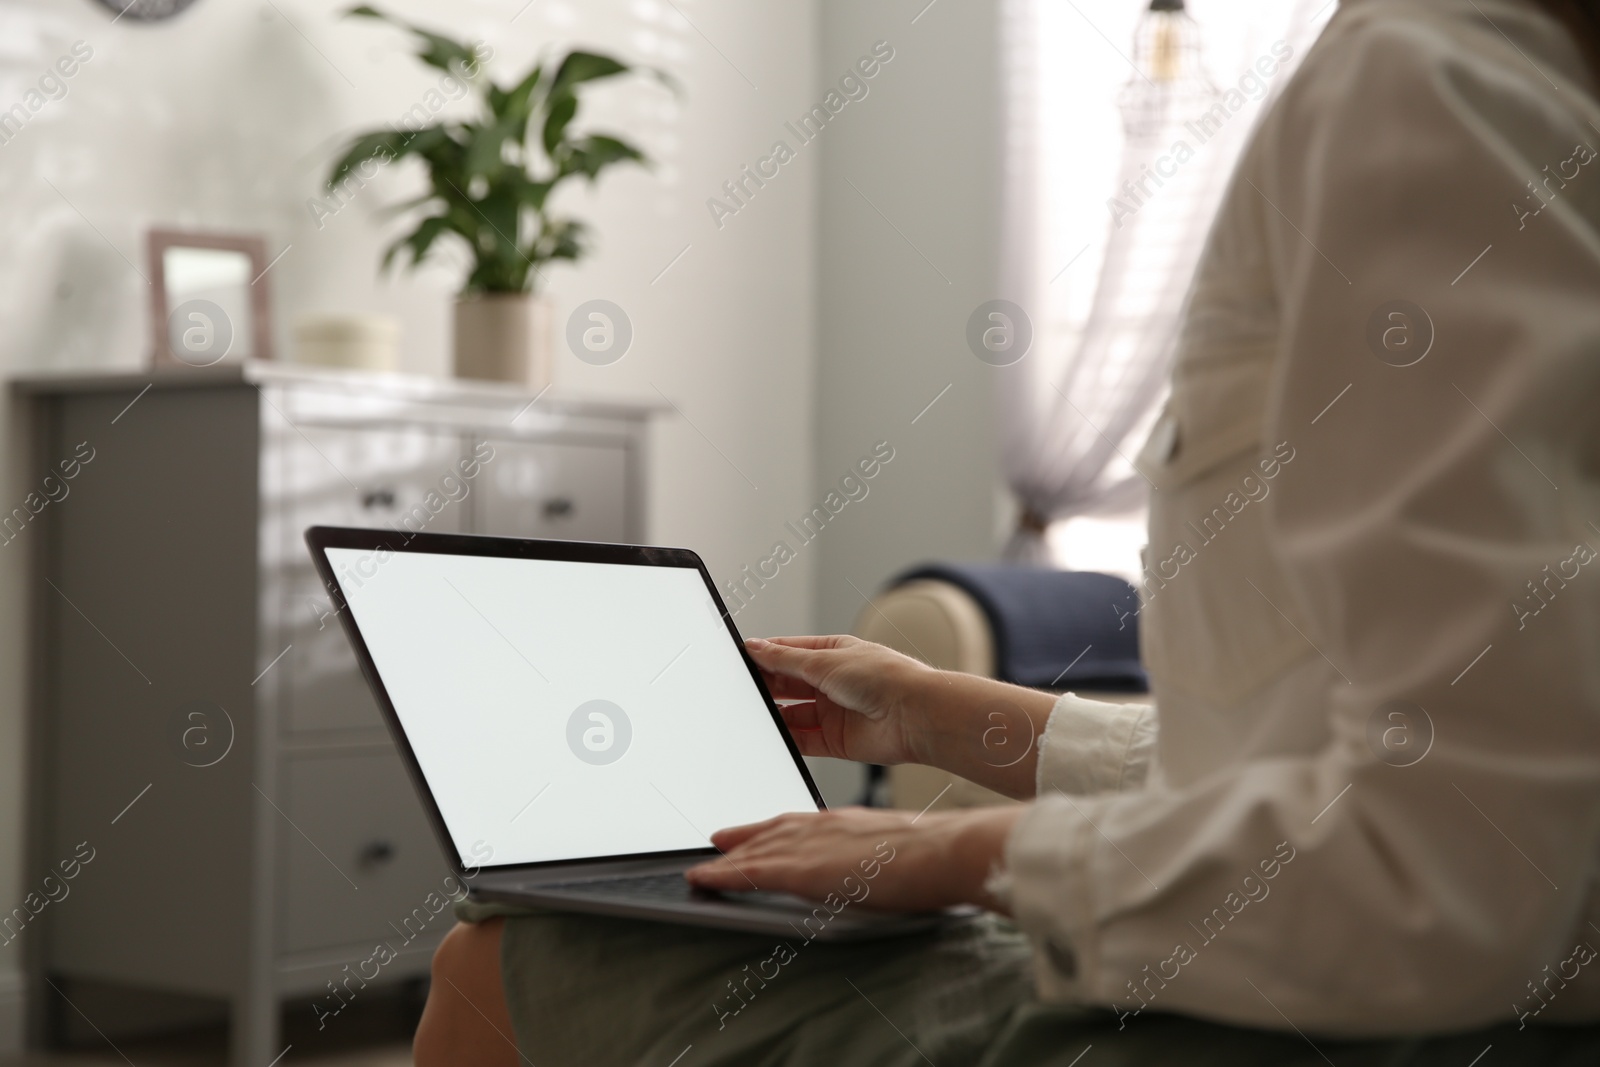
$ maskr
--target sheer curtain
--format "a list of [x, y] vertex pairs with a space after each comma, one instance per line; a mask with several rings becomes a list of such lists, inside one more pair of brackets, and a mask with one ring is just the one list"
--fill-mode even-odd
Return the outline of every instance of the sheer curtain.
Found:
[[1135, 557], [1148, 485], [1131, 463], [1161, 402], [1190, 277], [1233, 164], [1263, 106], [1282, 85], [1334, 6], [1331, 0], [1191, 0], [1188, 22], [1200, 54], [1183, 56], [1179, 38], [1154, 37], [1146, 0], [1084, 6], [1073, 0], [1005, 0], [1003, 35], [1007, 82], [1003, 291], [1033, 319], [1034, 341], [1028, 356], [1004, 371], [1000, 387], [1003, 469], [1020, 505], [1018, 526], [1004, 552], [1008, 560], [1055, 563], [1047, 536], [1052, 524], [1068, 518], [1123, 520], [1126, 557]]

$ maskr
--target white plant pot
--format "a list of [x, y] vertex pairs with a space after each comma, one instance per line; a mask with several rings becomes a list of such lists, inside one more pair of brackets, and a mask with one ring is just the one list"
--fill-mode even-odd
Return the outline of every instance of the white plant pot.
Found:
[[511, 294], [494, 293], [463, 296], [456, 301], [454, 313], [454, 367], [457, 377], [515, 383], [538, 392], [551, 383], [554, 361], [553, 308], [548, 298], [523, 293]]

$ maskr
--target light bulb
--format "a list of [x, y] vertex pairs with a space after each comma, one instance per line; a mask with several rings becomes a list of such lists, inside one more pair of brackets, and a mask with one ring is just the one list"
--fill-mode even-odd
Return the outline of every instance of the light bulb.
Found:
[[1155, 81], [1164, 83], [1173, 81], [1178, 77], [1180, 64], [1180, 43], [1179, 28], [1176, 24], [1176, 17], [1170, 14], [1164, 13], [1153, 16], [1155, 23], [1149, 65], [1149, 76]]

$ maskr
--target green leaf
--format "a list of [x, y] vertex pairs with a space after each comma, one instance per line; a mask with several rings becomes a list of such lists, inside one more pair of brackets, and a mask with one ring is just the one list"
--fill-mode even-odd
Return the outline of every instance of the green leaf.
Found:
[[464, 160], [464, 168], [468, 177], [490, 175], [503, 166], [503, 146], [506, 140], [513, 132], [503, 120], [473, 129]]
[[503, 185], [508, 195], [514, 198], [521, 207], [542, 213], [547, 198], [555, 183], [554, 181], [535, 181], [522, 172], [511, 169], [497, 179], [497, 184]]
[[630, 161], [648, 165], [648, 160], [640, 150], [621, 140], [603, 135], [592, 135], [575, 143], [572, 148], [570, 162], [571, 171], [585, 174], [592, 182], [605, 167], [619, 162]]
[[503, 97], [503, 110], [495, 112], [498, 116], [494, 122], [482, 127], [474, 127], [465, 162], [468, 175], [488, 175], [500, 171], [505, 163], [505, 145], [509, 142], [520, 147], [524, 146], [529, 118], [528, 102], [519, 96], [525, 89], [520, 85]]
[[530, 99], [543, 74], [543, 65], [537, 65], [506, 95], [507, 101], [506, 111], [497, 113], [509, 115], [522, 114], [525, 118], [531, 111]]
[[548, 94], [553, 99], [580, 83], [621, 74], [632, 69], [627, 65], [606, 55], [581, 51], [573, 51], [564, 58], [557, 70]]
[[539, 263], [557, 259], [576, 260], [587, 251], [587, 227], [575, 219], [547, 219], [544, 231], [533, 244], [532, 259]]
[[558, 94], [552, 94], [548, 101], [548, 113], [543, 127], [542, 140], [546, 152], [555, 160], [558, 155], [558, 149], [563, 139], [566, 129], [576, 114], [578, 106], [577, 96], [569, 91]]
[[447, 144], [453, 144], [449, 131], [445, 126], [434, 125], [407, 132], [406, 150], [410, 153], [415, 153], [427, 158], [430, 153]]
[[479, 65], [475, 48], [387, 14], [365, 3], [349, 9], [344, 13], [346, 17], [362, 17], [376, 19], [406, 30], [418, 38], [422, 45], [416, 54], [424, 63], [453, 74], [458, 65], [470, 71], [475, 71]]
[[466, 189], [445, 177], [443, 188], [436, 182], [435, 186], [446, 201], [458, 229], [464, 234], [470, 234], [475, 257], [481, 264], [487, 256], [502, 259], [509, 253], [514, 256], [519, 251], [516, 242], [520, 211], [514, 194], [508, 194], [503, 187], [491, 186], [487, 195], [474, 199]]
[[414, 138], [402, 131], [384, 130], [365, 134], [354, 140], [333, 166], [325, 182], [326, 188], [331, 191], [369, 161], [377, 160], [382, 166], [413, 151]]
[[419, 133], [418, 145], [414, 150], [425, 160], [437, 186], [439, 176], [447, 177], [462, 185], [467, 182], [465, 170], [466, 143], [470, 140], [470, 128], [463, 126], [441, 129], [441, 135], [424, 140]]
[[475, 72], [480, 65], [476, 52], [473, 47], [415, 26], [407, 26], [426, 45], [418, 51], [417, 55], [422, 62], [448, 73], [456, 73], [459, 68], [467, 72]]
[[404, 250], [409, 249], [411, 253], [410, 267], [414, 268], [419, 265], [439, 235], [455, 230], [446, 216], [432, 216], [423, 220], [412, 234], [393, 243], [387, 250], [383, 260], [383, 268], [387, 270], [397, 255]]
[[518, 240], [523, 204], [518, 194], [517, 186], [508, 182], [498, 182], [492, 184], [487, 194], [474, 205], [482, 214], [495, 235], [496, 243], [514, 255], [521, 255]]

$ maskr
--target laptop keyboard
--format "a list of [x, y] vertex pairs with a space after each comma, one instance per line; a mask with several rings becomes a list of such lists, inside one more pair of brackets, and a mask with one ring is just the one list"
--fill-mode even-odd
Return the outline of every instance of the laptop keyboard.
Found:
[[597, 879], [547, 884], [531, 887], [543, 891], [555, 891], [647, 902], [682, 902], [705, 893], [695, 891], [685, 880], [682, 872], [670, 872], [663, 874]]
[[724, 905], [791, 908], [801, 906], [802, 911], [811, 907], [786, 894], [751, 890], [725, 894], [718, 891], [701, 889], [690, 886], [679, 871], [660, 874], [579, 880], [565, 882], [528, 885], [522, 888], [535, 893], [557, 893], [561, 895], [626, 901], [644, 904], [699, 903], [713, 902]]

